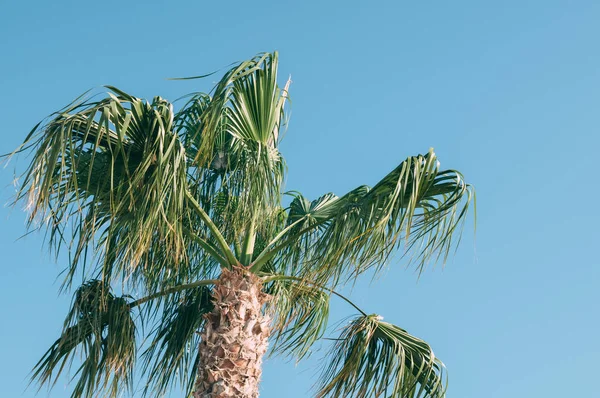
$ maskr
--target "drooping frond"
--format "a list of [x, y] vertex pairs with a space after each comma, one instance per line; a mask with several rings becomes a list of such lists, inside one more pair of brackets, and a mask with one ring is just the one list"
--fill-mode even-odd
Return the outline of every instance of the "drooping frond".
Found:
[[65, 327], [61, 335], [44, 355], [34, 368], [32, 378], [43, 384], [54, 384], [66, 368], [70, 369], [78, 356], [82, 353], [82, 361], [72, 377], [78, 378], [71, 397], [95, 397], [102, 396], [117, 397], [122, 388], [132, 388], [132, 371], [136, 353], [136, 344], [135, 340], [136, 328], [126, 297], [115, 297], [101, 281], [90, 281], [79, 288], [76, 292], [72, 309], [65, 323]]
[[401, 398], [443, 398], [445, 393], [445, 367], [436, 357], [431, 349], [425, 342], [412, 336], [397, 326], [384, 322], [377, 315], [359, 316], [343, 329], [340, 337], [330, 351], [331, 362], [324, 366], [319, 385], [318, 397], [354, 397], [359, 398], [378, 397]]
[[[100, 276], [107, 279], [120, 272], [127, 276], [135, 274], [138, 267], [172, 267], [185, 260], [186, 255], [182, 224], [186, 214], [184, 194], [187, 186], [186, 153], [173, 127], [173, 110], [171, 104], [158, 96], [149, 103], [110, 87], [109, 97], [98, 101], [78, 102], [52, 116], [48, 123], [33, 131], [26, 141], [33, 149], [33, 159], [26, 174], [18, 197], [27, 199], [31, 212], [31, 223], [38, 219], [49, 228], [51, 245], [58, 249], [63, 244], [69, 245], [73, 261], [67, 280], [75, 274], [77, 265], [86, 255], [90, 243], [100, 259]], [[151, 257], [158, 246], [169, 253], [170, 264], [158, 264]]]
[[162, 318], [160, 322], [152, 332], [153, 338], [143, 355], [145, 358], [143, 371], [149, 376], [144, 391], [144, 395], [154, 397], [161, 396], [177, 383], [189, 394], [194, 384], [198, 358], [199, 332], [204, 322], [204, 315], [210, 312], [213, 306], [210, 299], [210, 289], [204, 285], [194, 289], [187, 290], [180, 295], [172, 295], [162, 308]]
[[272, 277], [266, 291], [273, 299], [267, 304], [267, 311], [273, 314], [272, 333], [272, 353], [282, 353], [296, 358], [300, 360], [310, 353], [311, 346], [322, 337], [327, 327], [329, 312], [330, 293], [311, 284], [283, 277], [279, 279]]
[[335, 285], [343, 275], [356, 277], [372, 266], [382, 267], [391, 253], [402, 245], [408, 256], [417, 263], [420, 271], [430, 259], [445, 259], [453, 245], [453, 238], [460, 233], [460, 224], [464, 220], [471, 198], [471, 188], [464, 181], [460, 173], [452, 170], [440, 171], [436, 155], [431, 151], [427, 154], [408, 158], [373, 187], [361, 186], [340, 197], [329, 194], [311, 202], [298, 193], [292, 201], [288, 215], [289, 232], [256, 260], [258, 264], [280, 252], [279, 261], [286, 263], [290, 273], [313, 279], [321, 283], [331, 282]]

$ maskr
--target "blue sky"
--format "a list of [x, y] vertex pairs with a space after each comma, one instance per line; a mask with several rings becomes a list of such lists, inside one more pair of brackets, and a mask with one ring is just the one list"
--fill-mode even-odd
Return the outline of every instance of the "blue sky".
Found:
[[[213, 80], [176, 82], [164, 78], [207, 73], [263, 51], [279, 50], [281, 76], [293, 75], [291, 123], [282, 147], [290, 169], [286, 186], [313, 198], [330, 190], [339, 194], [361, 184], [373, 184], [406, 157], [435, 148], [444, 168], [459, 169], [477, 189], [478, 219], [476, 239], [468, 225], [459, 252], [446, 266], [427, 271], [418, 282], [414, 271], [395, 261], [379, 280], [359, 282], [349, 294], [368, 312], [375, 312], [429, 342], [448, 368], [450, 379], [448, 398], [497, 398], [589, 396], [594, 389], [600, 348], [598, 230], [599, 215], [592, 207], [600, 192], [594, 173], [599, 139], [600, 71], [600, 2], [594, 1], [373, 1], [236, 2], [165, 1], [41, 2], [3, 2], [0, 18], [0, 103], [1, 129], [0, 154], [14, 150], [35, 123], [88, 89], [109, 83], [140, 97], [159, 95], [172, 100], [191, 91], [209, 89]], [[3, 315], [0, 330], [0, 394], [4, 397], [34, 397], [35, 389], [26, 389], [29, 370], [59, 332], [71, 297], [58, 295], [57, 277], [66, 259], [52, 260], [39, 233], [18, 239], [25, 232], [23, 206], [0, 207], [0, 301]], [[267, 360], [262, 383], [262, 397], [307, 397], [324, 353], [319, 351], [300, 365], [275, 359]], [[13, 173], [26, 167], [24, 159], [0, 170], [0, 198], [3, 204], [11, 200]], [[69, 397], [69, 389], [62, 380], [48, 396], [55, 398]], [[334, 307], [334, 318], [352, 314], [352, 309], [338, 302]]]

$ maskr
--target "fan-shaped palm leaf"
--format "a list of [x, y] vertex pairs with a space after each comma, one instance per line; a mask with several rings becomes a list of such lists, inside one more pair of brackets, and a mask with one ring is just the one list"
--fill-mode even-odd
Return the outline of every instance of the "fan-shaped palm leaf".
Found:
[[[256, 219], [264, 217], [273, 208], [279, 206], [281, 186], [285, 167], [284, 161], [278, 150], [279, 136], [282, 125], [284, 107], [287, 96], [287, 87], [282, 91], [277, 84], [277, 73], [278, 55], [274, 54], [263, 54], [235, 66], [227, 72], [217, 85], [210, 100], [205, 94], [196, 94], [178, 114], [178, 120], [185, 124], [189, 139], [193, 144], [198, 174], [196, 180], [204, 197], [211, 197], [219, 191], [236, 200], [235, 211], [221, 212], [226, 216], [223, 220], [236, 236], [234, 240], [246, 241], [249, 257], [253, 251], [252, 240], [255, 236]], [[241, 258], [243, 264], [248, 258]]]
[[254, 264], [254, 269], [260, 269], [264, 261], [279, 255], [279, 262], [287, 263], [289, 274], [302, 276], [323, 284], [330, 282], [335, 285], [343, 274], [357, 276], [373, 266], [382, 267], [394, 249], [404, 241], [408, 252], [413, 254], [420, 270], [431, 258], [441, 257], [445, 259], [452, 246], [453, 233], [463, 220], [471, 199], [471, 189], [458, 172], [452, 170], [440, 171], [436, 155], [431, 150], [428, 154], [408, 158], [372, 188], [361, 186], [338, 198], [331, 193], [311, 202], [298, 193], [291, 204], [288, 216], [289, 228], [282, 237], [259, 255]]
[[74, 375], [78, 379], [71, 397], [96, 397], [104, 391], [107, 396], [116, 397], [122, 387], [132, 388], [132, 371], [136, 353], [135, 333], [136, 329], [130, 308], [125, 297], [114, 297], [107, 286], [100, 281], [90, 281], [78, 289], [63, 332], [34, 368], [32, 378], [44, 383], [55, 383], [65, 368], [70, 368], [78, 352], [83, 354], [83, 360]]
[[331, 361], [324, 367], [319, 388], [319, 397], [355, 397], [359, 398], [376, 397], [403, 398], [439, 398], [445, 395], [444, 366], [436, 357], [431, 349], [425, 342], [412, 336], [397, 326], [384, 322], [377, 315], [359, 316], [344, 328], [340, 337], [330, 351]]
[[[69, 278], [75, 274], [77, 265], [96, 237], [94, 248], [103, 260], [101, 275], [108, 276], [120, 271], [130, 276], [142, 264], [173, 266], [186, 258], [182, 222], [186, 214], [184, 193], [187, 185], [185, 150], [173, 130], [173, 113], [171, 104], [157, 96], [151, 104], [112, 88], [112, 92], [107, 99], [76, 103], [63, 111], [53, 115], [50, 121], [31, 134], [26, 140], [37, 148], [20, 192], [20, 197], [27, 195], [31, 209], [31, 222], [39, 214], [50, 229], [51, 244], [59, 248], [62, 240], [74, 246], [72, 267], [68, 274]], [[169, 250], [171, 264], [158, 264], [147, 259], [158, 244]]]

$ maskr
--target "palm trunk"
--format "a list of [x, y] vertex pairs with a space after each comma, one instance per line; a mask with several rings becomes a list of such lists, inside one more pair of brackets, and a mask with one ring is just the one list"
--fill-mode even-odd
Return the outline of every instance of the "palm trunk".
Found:
[[230, 271], [224, 269], [213, 291], [214, 310], [205, 316], [206, 320], [201, 336], [198, 371], [193, 398], [258, 398], [258, 389], [262, 368], [262, 358], [266, 351], [270, 332], [269, 318], [263, 314], [262, 307], [270, 297], [262, 291], [262, 281], [255, 275], [241, 268], [237, 268]]

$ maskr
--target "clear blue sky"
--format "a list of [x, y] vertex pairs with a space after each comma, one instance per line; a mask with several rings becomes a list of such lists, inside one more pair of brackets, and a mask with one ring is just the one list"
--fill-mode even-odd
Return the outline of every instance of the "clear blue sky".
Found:
[[[315, 1], [205, 2], [197, 1], [52, 1], [3, 1], [0, 17], [0, 153], [12, 151], [35, 123], [88, 89], [109, 83], [141, 97], [162, 96], [172, 100], [190, 91], [209, 88], [212, 81], [172, 82], [164, 78], [206, 73], [263, 51], [280, 50], [282, 79], [292, 73], [292, 119], [283, 147], [289, 166], [288, 187], [314, 197], [328, 191], [342, 193], [362, 183], [373, 184], [406, 157], [435, 148], [444, 168], [458, 168], [478, 190], [478, 226], [476, 240], [468, 226], [460, 250], [444, 269], [437, 267], [417, 281], [414, 272], [395, 262], [380, 280], [357, 284], [351, 296], [369, 312], [375, 312], [428, 341], [450, 370], [449, 398], [545, 398], [590, 397], [595, 389], [600, 351], [598, 228], [600, 218], [594, 207], [600, 192], [596, 176], [600, 113], [600, 1], [377, 1], [369, 2]], [[43, 236], [38, 233], [17, 241], [24, 231], [24, 215], [20, 207], [0, 207], [0, 397], [33, 397], [35, 389], [25, 390], [28, 371], [58, 334], [71, 297], [58, 295], [57, 274], [65, 264], [63, 257], [55, 263], [42, 245]], [[300, 366], [276, 360], [267, 360], [262, 385], [262, 397], [308, 397], [322, 353], [318, 352]], [[0, 198], [3, 204], [10, 200], [14, 167], [22, 172], [25, 160], [0, 170]], [[62, 380], [49, 397], [68, 397], [68, 390]], [[351, 308], [336, 303], [335, 318], [352, 313]]]

